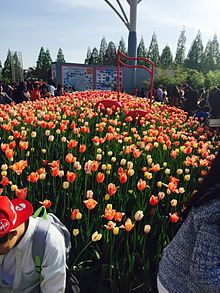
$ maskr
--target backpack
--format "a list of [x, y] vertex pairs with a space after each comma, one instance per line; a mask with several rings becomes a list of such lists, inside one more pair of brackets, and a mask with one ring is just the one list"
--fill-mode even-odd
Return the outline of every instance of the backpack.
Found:
[[70, 254], [71, 246], [71, 238], [69, 230], [66, 227], [55, 215], [51, 213], [47, 213], [46, 209], [43, 205], [34, 213], [33, 218], [38, 217], [44, 208], [43, 216], [37, 223], [35, 229], [33, 238], [32, 253], [32, 257], [35, 264], [35, 270], [39, 273], [41, 279], [41, 267], [42, 261], [44, 257], [46, 242], [47, 233], [49, 229], [50, 225], [54, 225], [63, 236], [65, 241], [66, 257], [67, 266], [66, 267], [66, 288], [65, 293], [76, 293], [80, 292], [78, 280], [76, 278], [68, 267], [68, 262]]

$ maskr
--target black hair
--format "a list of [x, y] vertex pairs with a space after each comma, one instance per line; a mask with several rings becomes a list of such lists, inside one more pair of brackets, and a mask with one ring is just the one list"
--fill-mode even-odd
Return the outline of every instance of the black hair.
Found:
[[[211, 190], [210, 189], [218, 184], [220, 188], [220, 178], [219, 174], [220, 166], [220, 151], [219, 149], [218, 153], [215, 158], [208, 173], [204, 179], [198, 186], [198, 190], [193, 194], [189, 200], [183, 213], [183, 218], [185, 218], [192, 207], [199, 207], [210, 201], [219, 198], [220, 200], [220, 193], [218, 192], [211, 192]], [[207, 191], [210, 190], [210, 192]]]
[[0, 238], [0, 244], [3, 244], [7, 242], [9, 238], [9, 233], [7, 233], [7, 234]]

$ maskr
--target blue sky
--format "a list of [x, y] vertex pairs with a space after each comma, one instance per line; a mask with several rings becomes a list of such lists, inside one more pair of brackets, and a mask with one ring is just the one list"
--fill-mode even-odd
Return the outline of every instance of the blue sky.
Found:
[[[128, 34], [128, 30], [119, 18], [107, 4], [104, 0], [0, 0], [1, 4], [0, 31], [0, 60], [4, 63], [8, 50], [22, 52], [24, 68], [31, 66], [35, 66], [41, 46], [49, 49], [52, 59], [55, 60], [57, 55], [58, 49], [62, 48], [66, 61], [77, 63], [84, 63], [88, 46], [99, 48], [102, 37], [104, 36], [107, 42], [112, 41], [117, 45], [122, 36], [127, 44]], [[142, 0], [138, 5], [137, 38], [139, 42], [142, 35], [148, 49], [154, 30], [156, 34], [160, 51], [168, 44], [175, 56], [177, 42], [180, 32], [184, 26], [186, 31], [187, 45], [188, 50], [199, 29], [202, 35], [203, 44], [206, 45], [207, 41], [216, 33], [220, 42], [220, 20], [219, 16], [220, 6], [220, 0]], [[129, 17], [129, 6], [126, 0], [120, 0], [123, 6]], [[109, 0], [116, 7], [118, 8], [116, 0]]]

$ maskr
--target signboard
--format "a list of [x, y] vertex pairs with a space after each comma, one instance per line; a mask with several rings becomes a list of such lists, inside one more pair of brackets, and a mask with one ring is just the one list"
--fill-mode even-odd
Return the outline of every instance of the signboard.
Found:
[[[117, 68], [101, 67], [97, 67], [96, 70], [96, 89], [101, 90], [115, 90], [117, 87]], [[120, 79], [121, 77], [121, 72], [120, 74]]]
[[64, 86], [68, 88], [69, 86], [69, 88], [74, 86], [75, 90], [77, 91], [92, 90], [93, 88], [93, 68], [91, 67], [83, 67], [72, 65], [62, 65], [61, 70], [61, 77], [62, 75], [61, 81]]

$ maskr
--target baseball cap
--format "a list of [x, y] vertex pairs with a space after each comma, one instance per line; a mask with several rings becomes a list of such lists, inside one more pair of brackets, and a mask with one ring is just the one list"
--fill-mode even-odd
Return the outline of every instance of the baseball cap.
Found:
[[30, 202], [26, 200], [18, 198], [10, 200], [7, 196], [0, 196], [0, 238], [7, 234], [8, 233], [28, 220], [28, 218], [32, 215], [33, 211], [33, 208]]

